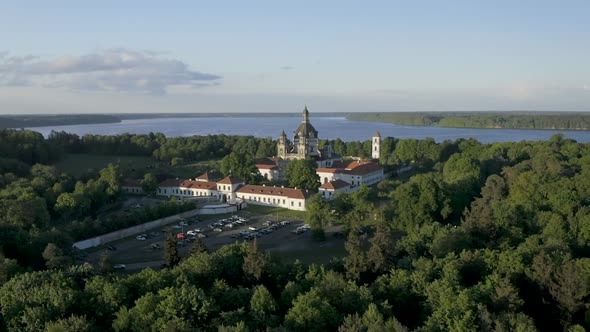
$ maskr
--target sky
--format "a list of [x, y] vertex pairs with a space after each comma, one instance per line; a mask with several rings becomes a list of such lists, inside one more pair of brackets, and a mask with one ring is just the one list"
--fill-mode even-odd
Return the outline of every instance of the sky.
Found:
[[311, 112], [443, 111], [516, 110], [562, 111], [590, 111], [590, 1], [477, 1], [199, 1], [23, 1], [0, 3], [0, 114], [56, 113], [299, 112], [306, 103]]

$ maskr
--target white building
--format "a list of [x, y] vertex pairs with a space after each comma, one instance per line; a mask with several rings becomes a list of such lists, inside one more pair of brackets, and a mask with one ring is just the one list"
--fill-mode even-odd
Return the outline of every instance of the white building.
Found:
[[246, 185], [242, 179], [234, 176], [228, 176], [216, 182], [204, 181], [201, 176], [195, 179], [182, 180], [169, 179], [161, 182], [158, 191], [159, 195], [171, 197], [171, 196], [180, 197], [191, 199], [203, 199], [205, 198], [221, 202], [238, 203], [243, 201], [249, 204], [284, 207], [288, 209], [304, 211], [306, 201], [311, 194], [304, 189], [250, 185]]
[[372, 141], [372, 158], [378, 160], [380, 157], [380, 152], [381, 136], [379, 131], [377, 131], [373, 134]]
[[131, 194], [144, 194], [143, 188], [142, 188], [141, 184], [141, 180], [135, 179], [125, 179], [121, 185], [121, 189], [125, 192]]
[[336, 180], [342, 180], [350, 184], [351, 188], [357, 187], [363, 184], [366, 185], [371, 185], [380, 182], [384, 177], [383, 168], [378, 164], [374, 162], [364, 161], [347, 161], [343, 162], [334, 162], [331, 168], [317, 168], [315, 173], [320, 177], [320, 181], [323, 185]]
[[269, 206], [286, 208], [293, 210], [305, 211], [305, 204], [311, 193], [303, 189], [270, 186], [250, 185], [241, 186], [237, 191], [237, 197], [250, 204]]
[[322, 184], [319, 188], [319, 193], [324, 199], [329, 201], [334, 199], [337, 193], [342, 192], [349, 192], [353, 191], [351, 184], [347, 182], [339, 179]]

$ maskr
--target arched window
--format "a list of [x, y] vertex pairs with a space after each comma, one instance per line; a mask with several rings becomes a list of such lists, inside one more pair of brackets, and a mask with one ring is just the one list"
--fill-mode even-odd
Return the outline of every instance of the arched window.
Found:
[[328, 183], [328, 179], [326, 176], [324, 179], [324, 184]]

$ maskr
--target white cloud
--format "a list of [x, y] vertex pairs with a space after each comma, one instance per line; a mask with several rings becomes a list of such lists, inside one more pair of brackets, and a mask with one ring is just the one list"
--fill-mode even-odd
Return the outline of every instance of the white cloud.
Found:
[[35, 55], [16, 56], [0, 55], [0, 85], [9, 86], [20, 85], [32, 85], [48, 87], [61, 87], [79, 90], [104, 91], [137, 92], [152, 94], [165, 94], [170, 86], [188, 86], [193, 88], [216, 85], [220, 76], [191, 70], [186, 63], [176, 59], [162, 58], [158, 53], [146, 51], [136, 51], [124, 49], [110, 49], [90, 54], [78, 56], [64, 56], [50, 60], [41, 60]]

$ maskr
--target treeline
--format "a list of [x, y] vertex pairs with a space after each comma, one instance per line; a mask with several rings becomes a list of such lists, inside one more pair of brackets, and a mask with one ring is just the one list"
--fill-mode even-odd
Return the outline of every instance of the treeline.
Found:
[[217, 135], [178, 137], [167, 137], [161, 133], [106, 135], [85, 135], [81, 137], [77, 135], [64, 132], [51, 132], [47, 140], [70, 153], [107, 154], [124, 155], [149, 156], [161, 161], [170, 161], [175, 158], [181, 158], [186, 161], [196, 161], [216, 159], [221, 158], [232, 152], [255, 157], [271, 156], [276, 154], [276, 142], [269, 138], [259, 138], [252, 136], [239, 136]]
[[525, 129], [555, 129], [586, 130], [590, 130], [590, 113], [577, 113], [555, 112], [551, 113], [529, 112], [525, 113], [519, 112], [470, 112], [408, 113], [357, 113], [347, 116], [348, 119], [355, 120], [373, 121], [390, 122], [405, 125], [433, 126], [450, 127], [483, 128], [502, 128]]
[[71, 115], [0, 115], [0, 128], [18, 128], [35, 127], [58, 126], [68, 125], [89, 124], [112, 123], [117, 123], [122, 121], [119, 117], [110, 115], [90, 114], [75, 114]]

